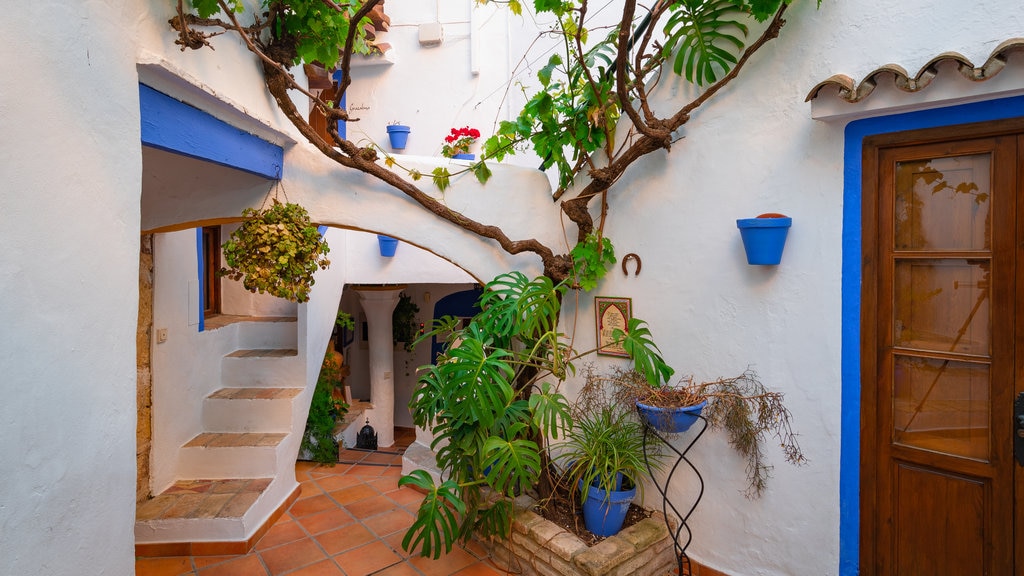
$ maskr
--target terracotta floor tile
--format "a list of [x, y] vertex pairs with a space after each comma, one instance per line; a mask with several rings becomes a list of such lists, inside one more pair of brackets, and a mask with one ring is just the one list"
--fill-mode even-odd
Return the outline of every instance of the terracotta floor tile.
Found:
[[358, 484], [339, 490], [330, 492], [329, 496], [337, 502], [344, 505], [379, 495], [380, 493], [370, 485], [360, 482]]
[[383, 541], [389, 545], [394, 552], [405, 559], [407, 559], [413, 554], [406, 552], [402, 546], [402, 542], [405, 536], [405, 531], [399, 531], [383, 538]]
[[316, 535], [315, 539], [324, 550], [330, 555], [334, 555], [340, 553], [362, 546], [375, 540], [374, 534], [360, 524], [353, 524], [348, 526]]
[[339, 508], [334, 510], [330, 510], [323, 512], [303, 517], [295, 521], [301, 524], [309, 534], [317, 534], [349, 525], [355, 521], [351, 515], [345, 510]]
[[419, 507], [424, 498], [425, 495], [411, 488], [403, 487], [401, 489], [386, 493], [387, 497], [394, 501], [398, 504], [405, 507], [414, 509]]
[[455, 573], [453, 576], [505, 576], [507, 572], [497, 570], [491, 563], [484, 561], [477, 561], [477, 562]]
[[389, 466], [379, 466], [357, 465], [353, 465], [349, 471], [348, 474], [356, 476], [361, 476], [380, 477], [389, 469], [395, 467]]
[[253, 555], [246, 555], [202, 569], [198, 571], [198, 576], [267, 576], [268, 572], [257, 556]]
[[357, 479], [347, 475], [332, 475], [316, 479], [314, 482], [323, 492], [331, 492], [350, 487], [362, 483]]
[[192, 565], [190, 557], [145, 558], [137, 559], [135, 563], [135, 572], [136, 576], [178, 576], [181, 574], [192, 574]]
[[368, 518], [363, 521], [364, 525], [379, 537], [384, 537], [399, 531], [404, 532], [413, 524], [415, 517], [404, 509], [399, 508], [391, 511]]
[[397, 555], [383, 542], [376, 540], [371, 543], [344, 553], [334, 557], [339, 566], [349, 575], [367, 575], [383, 569], [401, 561], [401, 558]]
[[386, 467], [382, 467], [383, 469], [381, 476], [387, 477], [388, 476], [400, 477], [404, 474], [402, 474], [401, 466], [390, 466]]
[[333, 559], [328, 559], [292, 572], [288, 572], [288, 576], [346, 576], [338, 566]]
[[389, 567], [373, 574], [373, 576], [421, 576], [420, 572], [405, 562], [403, 562]]
[[298, 540], [307, 537], [306, 533], [296, 521], [289, 521], [285, 522], [279, 522], [270, 528], [267, 532], [256, 544], [255, 548], [258, 550], [263, 550]]
[[308, 480], [300, 483], [300, 493], [297, 499], [300, 500], [307, 498], [324, 494], [326, 492], [320, 488], [314, 480]]
[[372, 486], [380, 492], [383, 493], [387, 493], [393, 491], [398, 490], [398, 477], [387, 476], [367, 483]]
[[223, 518], [241, 518], [258, 499], [259, 494], [254, 492], [243, 492], [234, 495], [224, 507], [218, 512], [218, 517]]
[[297, 541], [259, 552], [259, 554], [272, 576], [276, 576], [280, 574], [324, 560], [327, 556], [321, 548], [313, 541], [309, 539], [302, 539]]
[[450, 576], [478, 561], [475, 557], [460, 548], [455, 547], [451, 552], [435, 560], [431, 558], [425, 558], [421, 556], [415, 556], [409, 559], [409, 563], [413, 565], [427, 576]]
[[289, 510], [289, 513], [292, 517], [297, 518], [337, 508], [338, 505], [330, 498], [326, 494], [296, 501]]
[[380, 495], [345, 505], [345, 509], [357, 519], [363, 519], [396, 509], [399, 506], [392, 500], [384, 495]]
[[237, 556], [232, 555], [230, 556], [199, 556], [193, 557], [193, 563], [197, 569], [201, 569], [233, 559], [237, 558]]

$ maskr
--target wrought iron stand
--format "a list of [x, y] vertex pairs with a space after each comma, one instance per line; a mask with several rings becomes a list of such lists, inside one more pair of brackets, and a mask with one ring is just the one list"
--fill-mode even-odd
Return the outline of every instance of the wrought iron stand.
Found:
[[[687, 574], [683, 569], [684, 563], [689, 571], [689, 559], [686, 554], [686, 550], [692, 539], [692, 534], [687, 522], [703, 496], [704, 488], [704, 482], [702, 476], [686, 455], [707, 429], [707, 420], [702, 416], [697, 416], [701, 423], [701, 429], [682, 450], [675, 447], [664, 437], [648, 424], [644, 425], [643, 445], [645, 460], [649, 476], [661, 495], [663, 503], [662, 510], [669, 533], [673, 536], [673, 542], [677, 559], [679, 576]], [[694, 472], [698, 481], [698, 495], [684, 516], [669, 500], [667, 496], [667, 490], [673, 476], [683, 461]], [[651, 435], [679, 456], [674, 465], [670, 468], [663, 485], [659, 485], [656, 480], [648, 456], [648, 440]], [[680, 520], [680, 524], [673, 533], [671, 521], [668, 512], [669, 507]], [[684, 543], [680, 545], [679, 536], [685, 528], [686, 538]]]

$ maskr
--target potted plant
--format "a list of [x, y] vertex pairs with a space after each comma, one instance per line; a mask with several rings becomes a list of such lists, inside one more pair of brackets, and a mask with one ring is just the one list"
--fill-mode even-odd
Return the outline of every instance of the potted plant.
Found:
[[[772, 468], [765, 462], [765, 441], [772, 435], [782, 447], [786, 461], [797, 466], [807, 462], [791, 426], [791, 414], [784, 404], [784, 393], [767, 389], [754, 371], [749, 368], [738, 376], [701, 382], [690, 376], [683, 378], [675, 386], [663, 385], [655, 386], [636, 370], [616, 370], [607, 378], [617, 386], [619, 402], [636, 405], [647, 426], [660, 431], [672, 433], [681, 431], [672, 428], [675, 413], [684, 408], [690, 408], [691, 423], [699, 417], [705, 418], [712, 429], [723, 429], [728, 434], [730, 445], [747, 459], [748, 497], [759, 496], [763, 491]], [[640, 405], [646, 406], [648, 410], [639, 410]]]
[[418, 335], [416, 316], [420, 310], [418, 306], [414, 303], [411, 297], [402, 292], [399, 296], [399, 300], [396, 305], [392, 315], [392, 320], [393, 340], [395, 344], [402, 343], [404, 348], [407, 352], [412, 352]]
[[[560, 446], [559, 461], [566, 463], [566, 479], [569, 485], [578, 487], [582, 504], [585, 526], [593, 534], [604, 537], [613, 535], [619, 532], [640, 484], [639, 480], [647, 471], [643, 441], [643, 426], [628, 405], [617, 401], [603, 378], [598, 377], [591, 366], [586, 369], [586, 381], [572, 412], [572, 426], [567, 435], [567, 441]], [[660, 467], [660, 457], [656, 452], [648, 451], [647, 459], [655, 470]]]
[[402, 124], [398, 121], [393, 121], [386, 128], [389, 138], [391, 148], [395, 150], [403, 150], [406, 148], [409, 135], [411, 131], [410, 127]]
[[251, 292], [269, 293], [275, 296], [299, 302], [307, 302], [317, 269], [326, 269], [331, 262], [324, 256], [330, 251], [326, 241], [320, 234], [317, 226], [311, 222], [307, 211], [300, 205], [280, 202], [274, 197], [272, 207], [256, 209], [248, 208], [241, 213], [245, 220], [222, 246], [227, 267], [220, 269], [219, 275], [242, 281], [244, 287]]
[[445, 137], [442, 152], [443, 156], [456, 159], [466, 159], [471, 160], [475, 159], [475, 154], [469, 153], [470, 146], [481, 136], [479, 130], [467, 126], [460, 128], [452, 128], [449, 135]]
[[754, 218], [738, 219], [737, 221], [749, 265], [776, 265], [780, 264], [785, 242], [793, 219], [777, 213], [765, 213]]

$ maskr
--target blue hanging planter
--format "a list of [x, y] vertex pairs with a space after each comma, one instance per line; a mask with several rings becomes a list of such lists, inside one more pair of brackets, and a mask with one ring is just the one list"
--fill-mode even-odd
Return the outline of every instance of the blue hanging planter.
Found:
[[776, 265], [780, 263], [787, 235], [792, 223], [792, 218], [777, 214], [762, 214], [756, 218], [738, 219], [737, 226], [740, 231], [747, 258], [748, 265]]
[[659, 431], [669, 433], [677, 433], [687, 431], [696, 421], [707, 403], [707, 399], [700, 403], [692, 406], [677, 408], [664, 408], [651, 406], [637, 402], [637, 408], [641, 416], [649, 426]]
[[[637, 490], [635, 484], [632, 489], [627, 490], [607, 492], [593, 486], [586, 487], [586, 498], [583, 505], [584, 522], [586, 529], [598, 536], [612, 536], [620, 531], [630, 505], [635, 497]], [[583, 490], [582, 479], [578, 485]]]
[[396, 239], [382, 235], [377, 235], [380, 253], [384, 257], [392, 257], [395, 255], [399, 241]]
[[397, 124], [387, 125], [387, 132], [389, 137], [391, 149], [402, 150], [406, 148], [407, 143], [411, 129], [409, 126]]
[[456, 154], [451, 157], [454, 159], [475, 160], [475, 154], [469, 153], [459, 153], [461, 154]]

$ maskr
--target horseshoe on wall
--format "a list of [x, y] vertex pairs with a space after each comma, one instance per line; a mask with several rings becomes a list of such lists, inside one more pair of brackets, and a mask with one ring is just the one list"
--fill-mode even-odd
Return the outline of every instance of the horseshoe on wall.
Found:
[[621, 268], [625, 276], [629, 275], [627, 264], [630, 260], [635, 260], [636, 264], [636, 268], [634, 276], [638, 276], [640, 272], [642, 267], [642, 263], [640, 258], [637, 254], [633, 253], [629, 253], [622, 258]]

